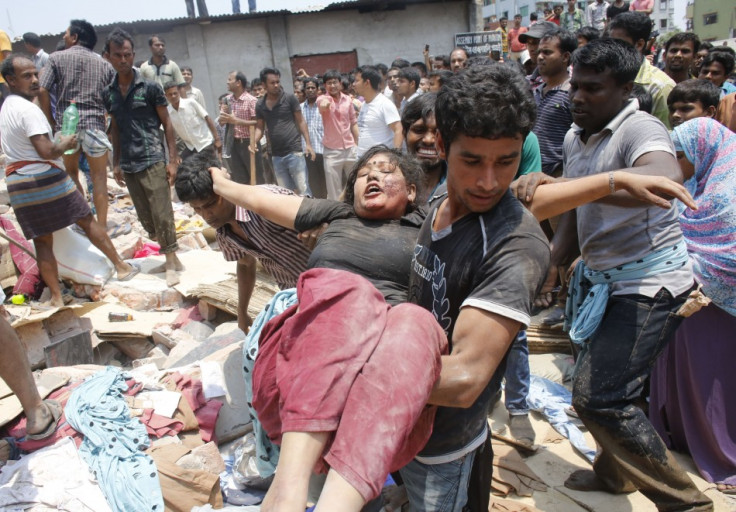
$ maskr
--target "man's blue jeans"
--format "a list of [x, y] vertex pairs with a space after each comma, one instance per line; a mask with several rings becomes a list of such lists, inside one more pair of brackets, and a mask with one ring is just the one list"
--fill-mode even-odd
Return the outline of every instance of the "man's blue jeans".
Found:
[[656, 359], [674, 334], [682, 319], [676, 312], [685, 301], [689, 291], [675, 298], [664, 287], [652, 298], [640, 295], [611, 296], [601, 325], [589, 341], [584, 345], [577, 362], [573, 390], [573, 404], [580, 418], [599, 444], [600, 450], [592, 468], [612, 493], [637, 489], [653, 502], [660, 511], [709, 510], [710, 499], [701, 493], [672, 456], [638, 404], [647, 378]]
[[446, 463], [429, 465], [421, 463], [415, 459], [401, 469], [400, 473], [405, 485], [409, 499], [411, 510], [415, 512], [462, 512], [468, 498], [468, 483], [476, 451], [475, 450], [460, 458]]
[[506, 408], [510, 415], [519, 415], [528, 414], [529, 410], [527, 399], [530, 383], [529, 352], [527, 339], [525, 330], [520, 330], [513, 342], [508, 352], [505, 373], [505, 402]]
[[273, 156], [272, 161], [275, 175], [279, 186], [289, 189], [300, 195], [312, 195], [308, 183], [308, 177], [305, 157], [302, 152], [296, 152], [281, 156]]

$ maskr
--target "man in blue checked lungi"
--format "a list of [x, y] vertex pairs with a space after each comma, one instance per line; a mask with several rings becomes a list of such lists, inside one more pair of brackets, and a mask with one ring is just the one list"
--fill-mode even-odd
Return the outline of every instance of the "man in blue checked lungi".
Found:
[[65, 171], [61, 157], [65, 150], [76, 147], [77, 135], [61, 136], [56, 140], [52, 140], [52, 130], [41, 109], [31, 101], [39, 95], [39, 84], [38, 73], [32, 61], [25, 57], [11, 55], [0, 65], [0, 72], [7, 82], [10, 92], [0, 111], [0, 142], [7, 159], [6, 180], [11, 203], [18, 221], [26, 238], [33, 241], [41, 276], [51, 293], [51, 306], [63, 306], [57, 263], [53, 251], [53, 232], [75, 223], [83, 229], [91, 242], [103, 252], [114, 264], [119, 281], [130, 279], [138, 270], [124, 262], [117, 253], [104, 227], [95, 222], [87, 202]]

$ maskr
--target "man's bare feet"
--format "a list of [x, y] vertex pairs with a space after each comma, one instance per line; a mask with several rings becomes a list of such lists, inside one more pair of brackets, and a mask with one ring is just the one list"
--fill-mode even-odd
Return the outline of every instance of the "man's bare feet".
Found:
[[50, 307], [59, 308], [64, 306], [64, 302], [62, 296], [57, 296], [59, 297], [53, 297], [45, 304]]
[[387, 512], [400, 512], [403, 506], [409, 503], [407, 491], [404, 485], [393, 485], [387, 487], [382, 490], [382, 496], [384, 503], [384, 510]]
[[624, 489], [618, 490], [611, 489], [603, 480], [598, 477], [594, 471], [590, 470], [576, 470], [564, 481], [564, 486], [573, 490], [587, 492], [593, 491], [604, 492], [615, 494], [624, 494], [636, 491], [632, 484], [628, 484]]
[[166, 280], [167, 286], [171, 287], [177, 285], [180, 281], [180, 279], [175, 269], [166, 269]]

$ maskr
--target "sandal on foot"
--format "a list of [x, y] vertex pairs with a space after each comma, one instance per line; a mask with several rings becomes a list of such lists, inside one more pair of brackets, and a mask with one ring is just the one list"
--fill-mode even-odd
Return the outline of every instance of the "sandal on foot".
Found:
[[54, 434], [58, 425], [60, 419], [63, 413], [63, 409], [60, 402], [52, 399], [48, 399], [43, 401], [52, 417], [52, 419], [46, 428], [41, 432], [33, 434], [26, 434], [26, 440], [42, 440], [47, 438]]

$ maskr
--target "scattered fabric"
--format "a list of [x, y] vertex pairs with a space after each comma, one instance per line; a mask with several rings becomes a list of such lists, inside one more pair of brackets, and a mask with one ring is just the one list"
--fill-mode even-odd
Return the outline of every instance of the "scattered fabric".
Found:
[[160, 254], [160, 245], [156, 243], [150, 242], [143, 245], [143, 247], [134, 253], [134, 259], [144, 258], [150, 256], [155, 256]]
[[209, 504], [218, 509], [224, 504], [220, 491], [219, 476], [206, 471], [181, 468], [176, 463], [181, 457], [189, 453], [190, 449], [185, 446], [174, 444], [152, 448], [147, 452], [155, 461], [158, 472], [164, 503], [167, 511], [176, 512], [189, 512], [194, 507]]
[[[25, 251], [13, 244], [10, 244], [10, 250], [13, 261], [20, 274], [18, 280], [13, 289], [13, 294], [23, 294], [33, 298], [38, 298], [43, 290], [45, 285], [41, 279], [39, 270], [35, 259]], [[10, 238], [21, 245], [29, 251], [35, 254], [32, 244], [28, 241], [19, 233], [10, 219], [3, 215], [0, 215], [0, 226]]]
[[39, 450], [15, 462], [9, 462], [0, 472], [0, 510], [25, 510], [35, 505], [41, 506], [45, 509], [72, 512], [107, 512], [111, 510], [100, 488], [90, 476], [87, 464], [81, 459], [72, 439], [66, 438], [53, 445]]
[[547, 486], [540, 477], [535, 474], [525, 463], [516, 449], [500, 441], [492, 440], [493, 452], [493, 463], [494, 469], [491, 490], [494, 495], [507, 496], [513, 491], [519, 496], [532, 496], [534, 490], [543, 492], [547, 491]]
[[201, 381], [190, 376], [176, 372], [167, 376], [162, 382], [171, 386], [180, 391], [193, 411], [199, 425], [199, 432], [201, 437], [204, 442], [216, 441], [215, 436], [215, 427], [219, 411], [223, 405], [220, 401], [212, 399], [208, 400], [204, 397], [202, 385]]
[[571, 405], [572, 393], [562, 385], [531, 374], [529, 393], [527, 399], [530, 409], [540, 412], [547, 420], [560, 434], [569, 439], [575, 449], [592, 462], [595, 456], [596, 451], [588, 446], [581, 431], [570, 420], [565, 411]]
[[163, 511], [164, 507], [158, 475], [152, 458], [139, 450], [147, 448], [150, 443], [145, 427], [137, 418], [132, 418], [123, 396], [128, 387], [120, 371], [112, 367], [107, 367], [83, 382], [72, 394], [65, 408], [65, 414], [70, 425], [86, 437], [80, 447], [80, 454], [93, 471], [111, 508], [115, 511], [144, 510], [151, 511]]
[[278, 461], [280, 452], [279, 447], [272, 443], [265, 432], [252, 405], [253, 398], [252, 375], [258, 352], [260, 335], [263, 328], [271, 319], [279, 315], [297, 303], [296, 289], [292, 288], [277, 292], [255, 319], [246, 337], [243, 348], [244, 356], [244, 372], [246, 396], [247, 403], [253, 425], [256, 444], [256, 452], [255, 463], [261, 477], [266, 478], [274, 474]]

